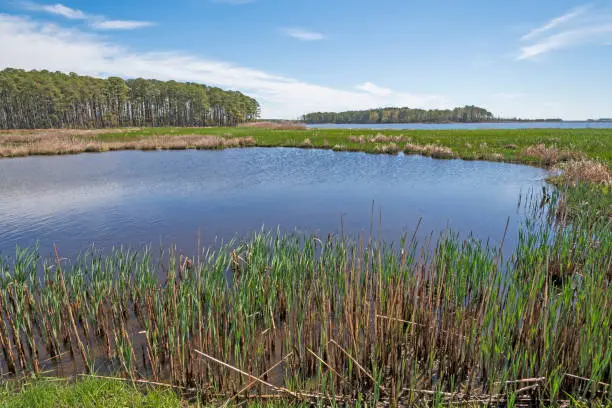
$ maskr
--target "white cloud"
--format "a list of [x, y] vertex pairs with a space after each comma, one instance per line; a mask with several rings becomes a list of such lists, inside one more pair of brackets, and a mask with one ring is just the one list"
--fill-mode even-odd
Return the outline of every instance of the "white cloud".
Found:
[[534, 29], [520, 38], [523, 40], [528, 40], [538, 36], [541, 34], [546, 32], [575, 18], [583, 14], [591, 7], [587, 5], [575, 8], [569, 11], [565, 14], [561, 16], [552, 19], [542, 26]]
[[65, 6], [61, 4], [49, 5], [40, 5], [32, 4], [30, 8], [34, 10], [39, 9], [37, 10], [45, 11], [49, 13], [59, 15], [71, 19], [78, 19], [83, 20], [87, 19], [86, 14], [79, 10], [73, 9], [69, 7]]
[[386, 92], [385, 95], [339, 89], [317, 85], [223, 62], [199, 58], [191, 55], [173, 52], [153, 52], [139, 53], [105, 40], [98, 36], [60, 27], [56, 25], [38, 22], [27, 18], [0, 14], [0, 69], [11, 67], [26, 69], [45, 69], [53, 71], [74, 72], [85, 75], [101, 76], [114, 75], [127, 78], [142, 77], [164, 80], [192, 81], [227, 88], [238, 89], [258, 99], [262, 105], [263, 117], [296, 118], [304, 113], [315, 111], [334, 111], [372, 108], [382, 106], [405, 106], [425, 108], [449, 107], [447, 98], [435, 95], [418, 95], [402, 92]]
[[384, 96], [390, 95], [394, 92], [390, 89], [380, 87], [370, 82], [364, 82], [366, 83], [356, 86], [357, 90], [358, 89], [371, 94], [373, 95]]
[[552, 35], [541, 40], [529, 46], [522, 47], [520, 55], [516, 58], [520, 60], [532, 58], [549, 52], [579, 45], [598, 43], [605, 44], [607, 38], [609, 39], [612, 34], [612, 24], [588, 28], [584, 28], [567, 31]]
[[25, 3], [25, 8], [32, 11], [39, 11], [61, 16], [69, 19], [86, 21], [92, 28], [102, 30], [131, 30], [155, 25], [153, 23], [144, 21], [122, 20], [107, 20], [104, 16], [90, 15], [80, 10], [71, 8], [62, 4], [46, 5], [30, 2]]
[[326, 37], [321, 33], [309, 31], [303, 29], [297, 28], [286, 28], [282, 30], [284, 34], [290, 37], [305, 41], [313, 41], [322, 40]]
[[101, 21], [92, 23], [92, 27], [101, 30], [129, 30], [152, 26], [154, 23], [144, 21], [122, 20], [105, 20]]
[[595, 10], [588, 6], [583, 6], [571, 10], [561, 16], [554, 18], [542, 26], [534, 29], [520, 38], [524, 41], [530, 41], [531, 44], [522, 46], [516, 60], [530, 59], [554, 51], [582, 45], [604, 45], [612, 39], [612, 14], [607, 10]]

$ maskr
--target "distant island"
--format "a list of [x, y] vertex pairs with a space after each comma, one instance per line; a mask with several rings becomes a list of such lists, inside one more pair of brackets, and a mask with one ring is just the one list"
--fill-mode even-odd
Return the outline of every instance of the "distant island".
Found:
[[356, 111], [332, 112], [316, 112], [303, 115], [301, 120], [308, 124], [364, 124], [419, 123], [468, 123], [491, 122], [559, 122], [563, 120], [558, 118], [546, 119], [534, 119], [500, 118], [484, 108], [469, 105], [452, 109], [435, 109], [429, 110], [419, 109], [390, 107]]

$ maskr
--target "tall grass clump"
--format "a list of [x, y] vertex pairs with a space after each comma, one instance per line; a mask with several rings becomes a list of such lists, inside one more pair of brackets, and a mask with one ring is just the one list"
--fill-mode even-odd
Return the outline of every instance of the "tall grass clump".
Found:
[[39, 259], [36, 249], [18, 249], [15, 256], [0, 261], [0, 319], [1, 375], [16, 377], [33, 374], [119, 376], [135, 383], [152, 383], [195, 394], [205, 403], [279, 400], [337, 406], [410, 405], [516, 405], [529, 403], [549, 406], [610, 403], [612, 368], [612, 275], [612, 227], [595, 214], [586, 212], [569, 222], [562, 222], [561, 195], [546, 190], [541, 198], [529, 198], [521, 207], [530, 214], [520, 233], [518, 246], [511, 257], [503, 257], [500, 248], [446, 231], [430, 245], [406, 236], [393, 245], [370, 237], [310, 236], [262, 231], [245, 240], [206, 249], [192, 258], [172, 249], [160, 257], [118, 249], [106, 257], [90, 253], [70, 263], [60, 257], [50, 261]]

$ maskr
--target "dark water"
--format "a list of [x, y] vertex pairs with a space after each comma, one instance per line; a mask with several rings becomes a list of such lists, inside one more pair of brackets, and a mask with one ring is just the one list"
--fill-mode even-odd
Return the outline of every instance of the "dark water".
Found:
[[394, 129], [401, 130], [405, 129], [424, 130], [434, 130], [455, 129], [459, 130], [488, 129], [517, 129], [540, 128], [575, 129], [593, 128], [597, 129], [612, 128], [612, 122], [568, 122], [507, 122], [485, 123], [458, 123], [436, 124], [413, 123], [403, 124], [316, 124], [306, 125], [310, 128], [327, 128], [331, 129], [340, 128], [365, 129]]
[[215, 243], [215, 237], [228, 238], [248, 235], [262, 226], [322, 234], [339, 232], [342, 218], [346, 234], [369, 233], [373, 201], [375, 208], [374, 232], [389, 240], [399, 240], [402, 231], [412, 233], [420, 217], [423, 221], [418, 234], [426, 236], [433, 231], [442, 231], [448, 226], [459, 232], [498, 242], [502, 237], [507, 217], [511, 217], [510, 233], [505, 243], [510, 246], [516, 242], [517, 226], [521, 219], [516, 207], [519, 194], [532, 189], [541, 190], [545, 170], [520, 165], [456, 160], [437, 160], [416, 156], [395, 156], [313, 150], [278, 148], [250, 148], [210, 151], [120, 152], [49, 157], [34, 157], [0, 160], [0, 254], [14, 254], [15, 245], [26, 246], [39, 242], [43, 255], [50, 254], [54, 242], [63, 256], [73, 256], [93, 245], [104, 252], [121, 243], [136, 248], [149, 244], [157, 247], [175, 244], [187, 253], [194, 253], [199, 233], [203, 245]]

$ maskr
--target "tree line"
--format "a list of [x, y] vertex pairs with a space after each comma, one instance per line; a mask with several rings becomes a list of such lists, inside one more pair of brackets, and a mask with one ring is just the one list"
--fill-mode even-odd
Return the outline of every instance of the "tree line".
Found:
[[482, 122], [495, 120], [494, 115], [485, 109], [474, 106], [465, 106], [452, 109], [436, 109], [430, 110], [405, 108], [397, 108], [391, 107], [357, 111], [333, 112], [321, 112], [309, 113], [302, 116], [303, 122], [316, 124], [321, 123], [336, 123], [340, 124], [351, 123], [357, 124], [394, 123], [434, 123], [457, 122]]
[[257, 119], [260, 114], [260, 106], [256, 100], [237, 91], [228, 91], [195, 83], [151, 80], [142, 78], [125, 80], [118, 77], [103, 79], [59, 72], [39, 71], [30, 71], [8, 68], [0, 72], [0, 129], [36, 128], [102, 128], [128, 126], [229, 126]]

